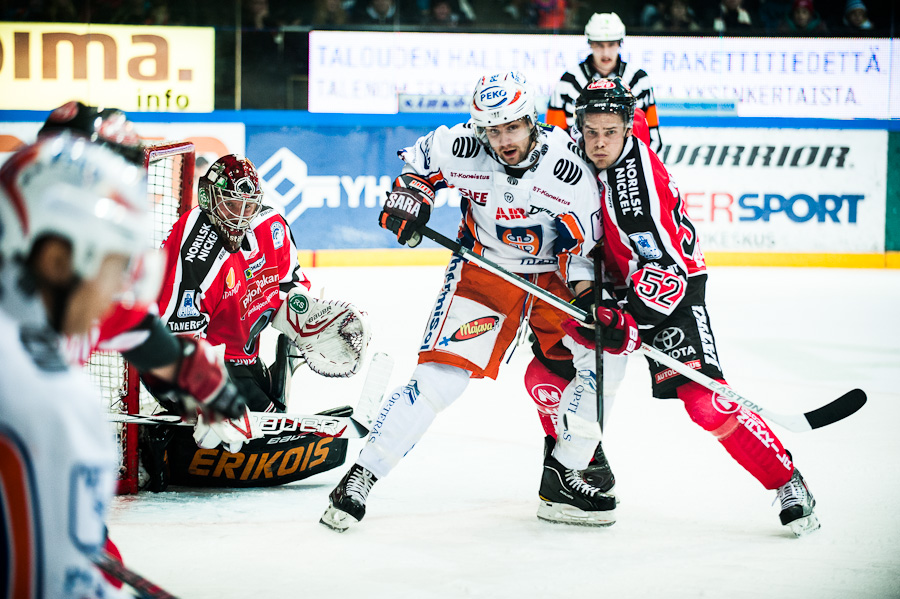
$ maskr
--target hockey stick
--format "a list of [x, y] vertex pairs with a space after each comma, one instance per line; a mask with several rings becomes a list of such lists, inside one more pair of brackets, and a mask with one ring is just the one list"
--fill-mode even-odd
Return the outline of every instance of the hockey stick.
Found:
[[[733, 390], [644, 342], [639, 349], [647, 356], [689, 379], [750, 410], [789, 430], [796, 432], [805, 432], [828, 425], [843, 419], [857, 412], [868, 401], [865, 392], [860, 389], [854, 389], [821, 407], [802, 414], [786, 415], [773, 412], [747, 399]], [[590, 324], [594, 321], [586, 312], [466, 248], [428, 227], [423, 227], [418, 230], [422, 235], [449, 249], [461, 257], [489, 271], [523, 290], [536, 296], [584, 324]]]
[[[604, 417], [604, 391], [603, 387], [604, 381], [602, 327], [594, 326], [596, 386], [598, 422], [602, 433]], [[594, 301], [595, 306], [601, 306], [602, 298], [602, 264], [599, 253], [599, 246], [597, 246], [597, 254], [592, 259], [594, 268], [595, 282], [593, 289]]]
[[132, 588], [141, 599], [176, 599], [178, 598], [128, 568], [121, 562], [111, 556], [103, 550], [101, 553], [93, 557], [92, 560], [102, 572]]
[[[250, 416], [264, 435], [276, 435], [286, 432], [315, 433], [325, 436], [340, 438], [361, 438], [367, 435], [388, 383], [394, 362], [393, 358], [385, 353], [376, 353], [372, 357], [358, 402], [352, 416], [333, 416], [325, 414], [297, 414], [258, 412], [250, 412]], [[159, 424], [181, 426], [194, 426], [194, 422], [188, 422], [176, 415], [151, 415], [110, 413], [107, 418], [112, 422], [140, 424]]]

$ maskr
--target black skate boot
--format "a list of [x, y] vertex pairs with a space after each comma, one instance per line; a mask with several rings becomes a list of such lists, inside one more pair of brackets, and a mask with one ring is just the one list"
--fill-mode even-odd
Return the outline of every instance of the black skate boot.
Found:
[[343, 532], [352, 525], [359, 522], [364, 517], [366, 509], [365, 505], [368, 494], [377, 479], [371, 472], [358, 464], [354, 464], [329, 496], [330, 505], [320, 519], [320, 523], [339, 532]]
[[799, 470], [795, 467], [792, 477], [788, 482], [777, 489], [777, 499], [781, 501], [781, 510], [779, 515], [782, 525], [789, 527], [793, 534], [798, 537], [806, 535], [819, 529], [821, 525], [814, 512], [815, 500]]
[[607, 494], [614, 495], [613, 490], [615, 486], [615, 478], [613, 473], [602, 448], [602, 442], [599, 443], [595, 452], [594, 457], [583, 473], [583, 477], [587, 483], [597, 488], [602, 492]]
[[540, 502], [537, 517], [543, 520], [562, 523], [592, 526], [609, 526], [615, 522], [615, 512], [616, 500], [614, 496], [606, 494], [585, 482], [581, 471], [567, 469], [548, 452], [544, 460], [544, 465], [539, 494]]

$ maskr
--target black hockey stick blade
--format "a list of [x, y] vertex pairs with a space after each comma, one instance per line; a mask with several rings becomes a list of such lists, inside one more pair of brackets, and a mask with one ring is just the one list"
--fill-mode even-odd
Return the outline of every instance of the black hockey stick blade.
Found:
[[178, 598], [128, 568], [122, 563], [105, 552], [102, 552], [93, 558], [94, 563], [99, 567], [99, 569], [113, 578], [120, 581], [133, 589], [141, 599], [176, 599]]
[[846, 418], [861, 409], [865, 404], [867, 400], [866, 393], [860, 389], [855, 389], [848, 392], [826, 405], [804, 414], [812, 429], [820, 428]]

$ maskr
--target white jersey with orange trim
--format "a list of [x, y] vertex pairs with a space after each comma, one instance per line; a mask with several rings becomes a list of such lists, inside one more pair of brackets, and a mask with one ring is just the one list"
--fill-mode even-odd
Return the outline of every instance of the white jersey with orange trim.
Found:
[[540, 155], [537, 165], [524, 171], [505, 167], [488, 154], [476, 137], [474, 127], [467, 123], [448, 128], [443, 126], [421, 138], [412, 146], [401, 151], [400, 156], [408, 164], [405, 168], [429, 179], [436, 188], [453, 187], [460, 192], [462, 216], [459, 238], [464, 246], [513, 272], [526, 274], [559, 271], [565, 281], [593, 280], [593, 265], [587, 255], [602, 234], [599, 209], [600, 195], [592, 171], [581, 152], [564, 131], [554, 127], [539, 126], [539, 141], [529, 156]]
[[116, 449], [109, 426], [102, 416], [101, 401], [86, 372], [79, 368], [67, 365], [59, 351], [59, 337], [46, 327], [20, 324], [0, 310], [0, 336], [5, 340], [4, 357], [0, 366], [0, 502], [2, 506], [5, 531], [0, 552], [8, 558], [0, 561], [0, 573], [8, 596], [17, 598], [80, 599], [84, 597], [117, 597], [126, 596], [109, 585], [89, 558], [105, 546], [105, 514], [115, 490], [117, 471]]

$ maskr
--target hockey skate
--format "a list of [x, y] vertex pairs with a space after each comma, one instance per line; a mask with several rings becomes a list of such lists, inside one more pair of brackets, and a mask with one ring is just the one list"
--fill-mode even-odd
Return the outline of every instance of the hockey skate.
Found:
[[369, 492], [377, 479], [371, 472], [355, 463], [328, 497], [330, 504], [320, 519], [320, 523], [339, 532], [343, 532], [363, 518], [366, 510], [365, 504]]
[[[583, 478], [588, 484], [597, 488], [603, 493], [614, 495], [615, 479], [602, 448], [601, 442], [596, 449], [595, 454], [587, 468], [583, 472]], [[544, 454], [545, 458], [550, 455], [555, 445], [555, 439], [551, 436], [547, 435], [545, 439]]]
[[818, 530], [821, 526], [817, 517], [814, 512], [815, 500], [799, 470], [795, 467], [792, 477], [788, 482], [777, 489], [777, 500], [781, 500], [781, 510], [779, 515], [782, 525], [789, 527], [795, 536], [800, 537]]
[[537, 517], [545, 521], [588, 526], [611, 526], [615, 521], [615, 513], [616, 499], [585, 482], [581, 471], [567, 469], [549, 453], [545, 457], [542, 477], [539, 494], [540, 502]]

